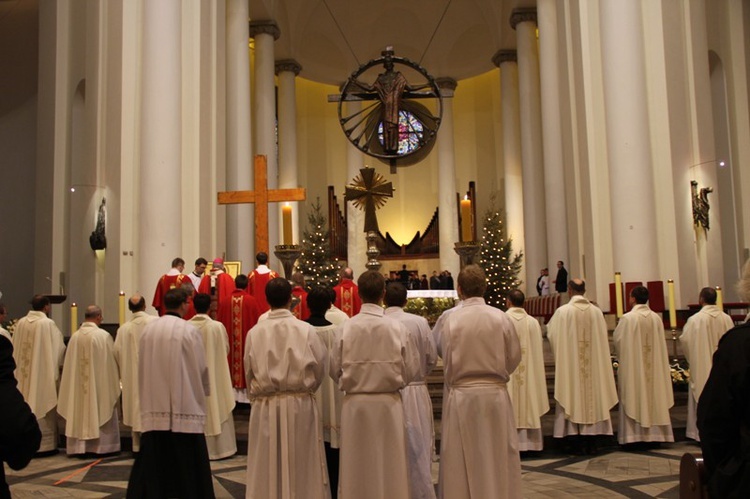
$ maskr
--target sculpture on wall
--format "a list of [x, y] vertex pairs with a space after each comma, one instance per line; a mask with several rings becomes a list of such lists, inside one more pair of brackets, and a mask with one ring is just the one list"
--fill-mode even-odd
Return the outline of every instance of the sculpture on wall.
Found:
[[102, 200], [98, 210], [96, 226], [95, 230], [91, 234], [89, 240], [91, 247], [93, 251], [106, 249], [107, 244], [106, 239], [106, 198], [102, 198]]
[[714, 191], [709, 187], [698, 189], [698, 181], [692, 180], [691, 182], [693, 222], [695, 226], [704, 228], [705, 230], [709, 230], [709, 211], [710, 207], [708, 199], [708, 194]]

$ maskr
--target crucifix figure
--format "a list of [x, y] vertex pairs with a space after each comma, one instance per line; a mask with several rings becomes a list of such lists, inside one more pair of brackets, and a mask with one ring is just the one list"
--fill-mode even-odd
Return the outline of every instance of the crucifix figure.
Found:
[[254, 191], [227, 191], [218, 193], [218, 201], [219, 205], [234, 204], [242, 204], [251, 203], [255, 204], [255, 253], [262, 252], [269, 253], [268, 220], [268, 202], [302, 201], [306, 199], [306, 192], [304, 188], [279, 189], [267, 189], [267, 158], [263, 155], [256, 155], [254, 162]]
[[389, 197], [393, 197], [394, 190], [391, 182], [387, 182], [383, 176], [376, 173], [373, 168], [363, 168], [353, 182], [345, 188], [345, 201], [352, 201], [355, 207], [365, 211], [365, 220], [364, 229], [367, 235], [368, 247], [367, 251], [368, 259], [366, 267], [371, 270], [379, 270], [381, 265], [377, 258], [379, 251], [375, 243], [379, 229], [376, 214], [376, 210], [384, 205]]

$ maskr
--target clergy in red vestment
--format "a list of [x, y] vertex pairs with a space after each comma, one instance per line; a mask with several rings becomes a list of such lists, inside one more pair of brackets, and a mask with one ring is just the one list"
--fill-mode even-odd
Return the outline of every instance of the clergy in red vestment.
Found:
[[189, 320], [193, 318], [196, 314], [196, 310], [193, 301], [194, 298], [197, 293], [192, 283], [192, 278], [190, 282], [184, 282], [182, 285], [182, 289], [186, 292], [187, 296], [187, 310], [182, 318], [185, 320]]
[[220, 304], [218, 316], [218, 321], [225, 326], [229, 339], [230, 350], [228, 358], [232, 384], [237, 402], [247, 403], [245, 368], [243, 362], [246, 336], [248, 332], [258, 321], [260, 313], [257, 301], [247, 293], [248, 279], [246, 275], [240, 274], [235, 279], [235, 288], [228, 299]]
[[256, 256], [256, 260], [258, 264], [257, 268], [248, 274], [249, 284], [248, 291], [257, 301], [261, 314], [271, 309], [267, 302], [265, 294], [265, 288], [267, 283], [271, 280], [279, 276], [276, 272], [272, 270], [267, 266], [268, 260], [268, 255], [264, 252], [259, 252]]
[[307, 297], [308, 293], [305, 289], [305, 279], [303, 274], [299, 272], [295, 272], [292, 276], [292, 283], [293, 287], [292, 292], [293, 303], [297, 302], [292, 309], [292, 313], [297, 319], [305, 321], [310, 317], [310, 311], [307, 304]]
[[336, 298], [334, 305], [345, 313], [350, 318], [359, 313], [361, 306], [361, 302], [357, 286], [353, 280], [353, 270], [347, 267], [342, 271], [340, 283], [334, 287]]
[[223, 259], [217, 258], [213, 260], [211, 271], [202, 278], [200, 285], [198, 289], [198, 293], [210, 294], [212, 300], [210, 309], [208, 314], [213, 320], [218, 320], [218, 310], [222, 304], [230, 298], [235, 287], [234, 279], [224, 271]]
[[183, 259], [178, 257], [172, 261], [172, 267], [168, 273], [163, 275], [158, 281], [152, 304], [160, 316], [164, 315], [165, 311], [164, 298], [165, 294], [171, 289], [178, 288], [185, 282], [190, 282], [189, 277], [183, 274], [184, 267], [185, 263]]

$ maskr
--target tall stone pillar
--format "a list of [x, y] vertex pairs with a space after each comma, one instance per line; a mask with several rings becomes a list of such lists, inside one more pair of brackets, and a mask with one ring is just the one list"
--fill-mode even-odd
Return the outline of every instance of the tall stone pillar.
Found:
[[547, 247], [544, 170], [542, 144], [541, 109], [539, 63], [536, 35], [536, 14], [535, 10], [515, 9], [509, 21], [517, 36], [518, 69], [523, 183], [524, 223], [526, 271], [525, 282], [529, 283], [536, 282], [540, 269], [549, 266]]
[[[275, 63], [275, 68], [279, 83], [278, 99], [279, 175], [279, 188], [299, 188], [298, 176], [296, 120], [296, 104], [295, 79], [301, 70], [301, 65], [293, 60], [282, 60]], [[299, 202], [290, 202], [292, 209], [292, 225], [293, 233], [292, 240], [294, 244], [301, 244]], [[282, 205], [280, 202], [276, 212], [280, 219]], [[283, 231], [281, 225], [278, 230]]]
[[612, 221], [614, 271], [620, 271], [624, 281], [645, 281], [659, 279], [658, 255], [654, 191], [648, 117], [643, 26], [640, 2], [625, 0], [609, 0], [600, 4], [600, 13], [602, 53], [607, 55], [602, 59], [604, 95], [606, 110], [606, 128]]
[[[249, 53], [248, 45], [249, 35], [248, 21], [249, 17], [248, 0], [227, 0], [226, 61], [226, 190], [249, 190], [253, 188], [253, 166], [251, 120]], [[254, 262], [254, 240], [251, 229], [254, 225], [254, 206], [250, 204], [226, 206], [227, 259], [243, 261], [243, 268], [252, 267]]]
[[[515, 50], [500, 50], [493, 57], [493, 63], [500, 68], [501, 92], [501, 103], [503, 139], [504, 188], [506, 223], [508, 237], [512, 239], [514, 252], [522, 251], [525, 255], [523, 186], [521, 149], [518, 75], [517, 55]], [[520, 275], [524, 282], [521, 287], [526, 287], [526, 263], [524, 259]]]
[[[255, 39], [255, 115], [256, 154], [265, 155], [267, 159], [268, 189], [278, 188], [278, 166], [276, 136], [276, 100], [275, 77], [274, 42], [280, 35], [280, 31], [275, 21], [269, 20], [250, 21], [249, 35]], [[272, 205], [268, 211], [269, 259], [274, 260], [273, 247], [279, 243], [279, 219], [278, 212]], [[278, 262], [273, 262], [275, 268], [280, 269], [282, 265]]]
[[567, 209], [564, 170], [564, 156], [561, 123], [560, 78], [558, 43], [557, 9], [556, 0], [537, 0], [539, 32], [539, 49], [541, 92], [541, 108], [543, 139], [544, 180], [547, 238], [547, 254], [552, 263], [562, 259], [569, 266], [567, 227]]
[[437, 138], [438, 166], [439, 174], [438, 178], [439, 222], [439, 254], [441, 270], [448, 270], [456, 278], [460, 270], [460, 260], [454, 249], [454, 244], [459, 241], [456, 198], [456, 183], [453, 118], [453, 95], [458, 83], [450, 78], [438, 78], [437, 82], [443, 97], [443, 115]]
[[[364, 211], [355, 207], [353, 202], [346, 202], [347, 236], [347, 264], [354, 272], [355, 279], [367, 270], [366, 263], [368, 258], [366, 254], [367, 246], [364, 229]], [[347, 184], [360, 173], [360, 169], [364, 166], [362, 152], [347, 140]], [[360, 111], [362, 107], [361, 101], [349, 101], [345, 103], [347, 114], [351, 115]]]
[[182, 217], [181, 170], [181, 0], [164, 0], [143, 3], [142, 51], [141, 60], [142, 67], [140, 129], [140, 188], [137, 261], [138, 269], [137, 289], [148, 296], [160, 275], [167, 271], [173, 258], [180, 256], [182, 245], [182, 234], [180, 221]]

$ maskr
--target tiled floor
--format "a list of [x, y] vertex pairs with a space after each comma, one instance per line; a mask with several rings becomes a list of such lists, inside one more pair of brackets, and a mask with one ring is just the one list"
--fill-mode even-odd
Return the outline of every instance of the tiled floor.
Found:
[[[614, 438], [601, 439], [599, 453], [594, 456], [576, 456], [563, 452], [558, 442], [547, 438], [545, 451], [522, 456], [523, 498], [569, 497], [584, 498], [607, 497], [620, 497], [637, 498], [647, 497], [678, 498], [679, 458], [686, 452], [701, 452], [697, 444], [683, 441], [672, 444], [662, 444], [660, 448], [638, 451], [626, 451], [616, 445]], [[120, 498], [125, 496], [125, 490], [133, 460], [130, 452], [124, 451], [118, 456], [103, 458], [71, 458], [62, 453], [49, 457], [34, 459], [26, 469], [17, 473], [5, 467], [13, 498], [56, 498], [60, 497], [93, 498]], [[216, 496], [220, 498], [244, 498], [246, 455], [238, 455], [212, 464]], [[246, 410], [236, 415], [238, 434], [246, 439]], [[684, 405], [674, 408], [678, 420], [684, 420]], [[438, 463], [433, 464], [433, 476], [437, 482]], [[677, 439], [684, 434], [684, 428], [676, 428]]]

